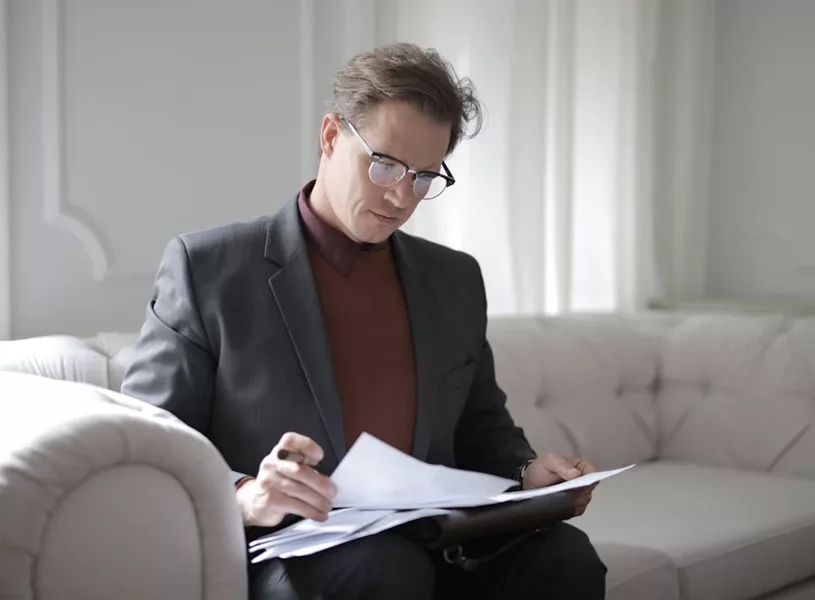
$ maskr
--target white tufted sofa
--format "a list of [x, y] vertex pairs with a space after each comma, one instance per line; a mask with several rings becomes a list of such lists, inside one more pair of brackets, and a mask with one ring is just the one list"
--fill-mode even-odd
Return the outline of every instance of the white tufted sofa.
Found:
[[[494, 349], [499, 382], [508, 395], [510, 410], [539, 452], [558, 451], [586, 456], [605, 469], [637, 462], [638, 467], [599, 485], [588, 513], [572, 523], [588, 532], [609, 568], [608, 597], [613, 600], [735, 599], [762, 598], [801, 600], [815, 597], [815, 319], [731, 314], [691, 315], [652, 313], [633, 316], [587, 316], [490, 320], [489, 337]], [[0, 562], [9, 548], [21, 549], [32, 572], [42, 574], [41, 564], [60, 566], [48, 585], [77, 578], [75, 558], [65, 540], [48, 551], [50, 522], [62, 511], [52, 503], [37, 507], [37, 533], [19, 539], [8, 525], [31, 513], [13, 488], [15, 481], [66, 477], [72, 468], [94, 469], [94, 449], [107, 455], [110, 447], [89, 436], [82, 446], [82, 460], [64, 462], [37, 450], [60, 439], [61, 418], [72, 424], [73, 394], [44, 389], [23, 399], [0, 395], [0, 420], [10, 430], [25, 431], [37, 410], [19, 412], [21, 401], [63, 407], [60, 419], [17, 436], [13, 452], [27, 452], [41, 460], [17, 463], [0, 441]], [[17, 370], [118, 389], [134, 336], [107, 334], [86, 341], [64, 336], [0, 343], [0, 370]], [[216, 559], [226, 564], [219, 576], [220, 585], [246, 585], [235, 579], [235, 565], [244, 560], [234, 542], [241, 530], [228, 509], [207, 518], [219, 520], [229, 542], [217, 559], [179, 558], [178, 544], [131, 544], [124, 555], [128, 560], [147, 558], [157, 586], [166, 577], [170, 587], [186, 576], [192, 586]], [[93, 517], [104, 509], [104, 494], [89, 505], [71, 532], [82, 531], [84, 543], [107, 548], [106, 530], [119, 514], [133, 515], [130, 526], [151, 540], [151, 517], [134, 509], [120, 494], [112, 501], [121, 510], [99, 521]], [[123, 573], [118, 595], [89, 584], [84, 595], [42, 594], [42, 580], [16, 568], [0, 569], [0, 599], [11, 584], [20, 593], [12, 598], [170, 597], [123, 594], [134, 583]], [[199, 437], [188, 436], [207, 458], [180, 469], [189, 477], [201, 477], [215, 485], [207, 492], [226, 499], [231, 491], [222, 464], [216, 462], [218, 474], [209, 474], [211, 452]], [[163, 524], [186, 540], [194, 539], [195, 520], [180, 515], [190, 509], [178, 501], [165, 511]], [[109, 560], [116, 566], [123, 557], [96, 551], [93, 563], [82, 563], [82, 582], [104, 579]], [[140, 491], [139, 502], [161, 498], [170, 491], [128, 475], [114, 485]], [[84, 424], [108, 420], [104, 412], [76, 406]], [[180, 433], [167, 429], [150, 433], [148, 448]], [[183, 575], [165, 570], [179, 561], [198, 567]], [[145, 461], [141, 454], [118, 454], [116, 464]], [[135, 430], [126, 450], [145, 448]], [[197, 597], [228, 598], [215, 587]]]
[[[125, 356], [135, 336], [101, 336], [89, 343], [63, 335], [12, 342], [0, 342], [0, 600], [106, 600], [185, 599], [234, 600], [247, 595], [245, 541], [228, 466], [208, 440], [164, 411], [104, 388], [118, 387], [125, 366], [108, 357]], [[117, 350], [105, 344], [116, 341]]]
[[589, 534], [609, 567], [609, 597], [616, 599], [815, 599], [815, 319], [732, 314], [668, 315], [650, 314], [631, 317], [617, 316], [495, 320], [489, 325], [499, 381], [508, 395], [510, 409], [538, 451], [557, 451], [589, 457], [604, 469], [638, 462], [638, 467], [600, 485], [585, 516], [573, 522]]

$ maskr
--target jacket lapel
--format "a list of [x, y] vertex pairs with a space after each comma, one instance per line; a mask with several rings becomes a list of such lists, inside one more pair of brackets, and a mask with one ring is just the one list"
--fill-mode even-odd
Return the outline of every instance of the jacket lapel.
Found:
[[413, 341], [416, 369], [418, 397], [413, 449], [413, 455], [420, 460], [426, 460], [434, 426], [439, 380], [437, 353], [438, 344], [434, 332], [439, 331], [437, 320], [439, 314], [423, 268], [416, 256], [412, 238], [400, 232], [396, 232], [393, 237], [394, 253], [406, 301]]
[[336, 387], [331, 353], [315, 283], [309, 261], [307, 247], [300, 220], [297, 202], [292, 202], [271, 221], [268, 228], [265, 251], [266, 258], [281, 267], [268, 281], [276, 301], [328, 434], [337, 462], [341, 460], [346, 452], [340, 400]]

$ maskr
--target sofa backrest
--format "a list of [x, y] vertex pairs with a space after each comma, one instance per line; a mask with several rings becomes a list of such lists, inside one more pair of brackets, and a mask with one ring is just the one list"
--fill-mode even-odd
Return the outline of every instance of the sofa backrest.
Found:
[[586, 456], [605, 468], [659, 458], [815, 477], [815, 319], [765, 315], [709, 315], [651, 314], [630, 317], [616, 316], [492, 319], [488, 335], [494, 350], [498, 382], [507, 393], [510, 410], [538, 452], [558, 451]]
[[[584, 316], [491, 318], [487, 335], [494, 353], [498, 383], [507, 394], [509, 410], [539, 453], [560, 452], [588, 457], [603, 469], [656, 459], [669, 459], [815, 477], [815, 318], [762, 315], [647, 313], [628, 316]], [[86, 339], [56, 336], [0, 343], [0, 370], [11, 370], [88, 383], [118, 391], [137, 335], [109, 333]]]
[[64, 335], [53, 335], [10, 341], [0, 341], [0, 371], [8, 371], [32, 374], [54, 379], [86, 383], [118, 392], [126, 369], [130, 362], [134, 343], [138, 334], [132, 333], [102, 333], [92, 338], [80, 338]]
[[659, 374], [659, 356], [667, 321], [656, 317], [644, 317], [633, 320], [607, 316], [576, 316], [549, 318], [528, 317], [491, 319], [487, 335], [494, 354], [498, 383], [507, 395], [508, 408], [538, 453], [557, 452], [588, 458], [603, 469], [655, 459], [658, 449], [658, 422], [655, 397]]
[[815, 319], [767, 316], [708, 315], [689, 318], [679, 323], [669, 332], [662, 350], [661, 388], [658, 397], [658, 412], [660, 423], [660, 453], [661, 457], [780, 473], [815, 476]]

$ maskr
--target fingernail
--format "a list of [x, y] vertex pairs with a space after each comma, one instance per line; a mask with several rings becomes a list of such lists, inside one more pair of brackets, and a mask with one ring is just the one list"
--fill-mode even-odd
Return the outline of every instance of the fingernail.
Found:
[[578, 469], [574, 468], [573, 468], [569, 470], [569, 474], [572, 476], [578, 476], [580, 475], [580, 471]]

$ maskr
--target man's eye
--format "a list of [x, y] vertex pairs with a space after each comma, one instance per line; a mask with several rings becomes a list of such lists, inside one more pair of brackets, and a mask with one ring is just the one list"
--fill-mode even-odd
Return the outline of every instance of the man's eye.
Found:
[[377, 162], [382, 166], [380, 167], [390, 170], [399, 171], [405, 168], [400, 164], [386, 158], [380, 158]]

